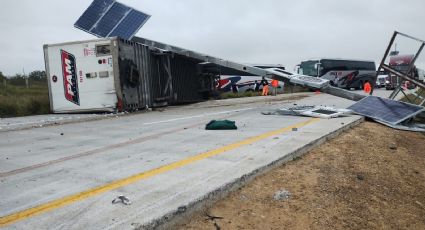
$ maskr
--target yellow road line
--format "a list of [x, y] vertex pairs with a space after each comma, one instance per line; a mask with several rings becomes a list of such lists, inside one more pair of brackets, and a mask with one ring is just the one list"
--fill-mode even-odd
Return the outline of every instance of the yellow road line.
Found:
[[261, 140], [290, 131], [294, 128], [299, 128], [315, 122], [320, 119], [313, 118], [306, 121], [298, 123], [294, 125], [269, 132], [234, 143], [223, 147], [196, 155], [170, 164], [166, 165], [125, 178], [75, 194], [71, 195], [21, 211], [6, 216], [0, 217], [0, 227], [3, 227], [12, 223], [23, 220], [36, 215], [69, 205], [78, 201], [116, 189], [157, 175], [163, 173], [170, 171], [201, 160], [224, 153], [242, 146], [248, 145]]

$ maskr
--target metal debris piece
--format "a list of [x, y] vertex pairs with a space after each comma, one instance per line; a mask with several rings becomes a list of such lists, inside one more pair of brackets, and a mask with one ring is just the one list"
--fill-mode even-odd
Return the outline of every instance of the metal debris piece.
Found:
[[323, 88], [329, 85], [329, 80], [324, 79], [315, 77], [297, 74], [295, 74], [291, 76], [290, 81], [291, 83], [300, 85], [305, 87], [309, 87], [317, 89]]
[[186, 211], [187, 209], [187, 207], [185, 206], [181, 206], [179, 207], [178, 207], [177, 211], [178, 213], [182, 213]]
[[131, 205], [131, 201], [125, 196], [121, 195], [117, 197], [113, 200], [112, 199], [112, 204], [119, 203], [121, 202], [122, 203], [126, 205]]
[[284, 108], [277, 110], [276, 113], [280, 115], [293, 115], [295, 116], [300, 115], [301, 112], [304, 111], [310, 110], [315, 108], [315, 106], [293, 106], [295, 107]]
[[[423, 89], [425, 89], [425, 83], [414, 77], [414, 74], [411, 74], [414, 68], [415, 63], [423, 50], [425, 46], [425, 41], [397, 31], [394, 32], [385, 52], [381, 62], [376, 73], [377, 73], [375, 77], [374, 83], [378, 77], [380, 70], [384, 70], [388, 72], [392, 75], [394, 75], [403, 80], [409, 81], [410, 82]], [[406, 71], [402, 71], [389, 63], [386, 63], [387, 60], [392, 60], [387, 57], [391, 56], [390, 52], [393, 45], [396, 41], [397, 36], [407, 40], [413, 41], [419, 45], [417, 51], [409, 65]], [[401, 91], [404, 95], [402, 88], [402, 84], [399, 84], [392, 93], [389, 98], [394, 100]], [[373, 87], [370, 94], [373, 95]]]
[[215, 221], [215, 219], [224, 219], [224, 217], [209, 215], [211, 214], [206, 213], [206, 216], [209, 217], [205, 220], [208, 220]]
[[270, 111], [262, 112], [263, 115], [284, 115], [301, 116], [305, 116], [321, 118], [326, 118], [328, 119], [348, 115], [352, 113], [352, 111], [348, 109], [340, 109], [332, 107], [322, 106], [315, 106], [306, 105], [302, 106], [296, 106], [285, 108], [279, 109], [274, 111]]
[[383, 122], [376, 120], [375, 121], [377, 122], [385, 125], [394, 129], [402, 130], [406, 131], [419, 132], [425, 132], [425, 126], [424, 124], [408, 122], [409, 123], [404, 123], [404, 122], [397, 125], [392, 125], [388, 123]]
[[283, 190], [277, 191], [274, 195], [273, 199], [278, 201], [285, 200], [289, 199], [292, 194], [288, 191], [284, 189]]
[[357, 174], [357, 179], [360, 180], [364, 180], [364, 176], [361, 174]]

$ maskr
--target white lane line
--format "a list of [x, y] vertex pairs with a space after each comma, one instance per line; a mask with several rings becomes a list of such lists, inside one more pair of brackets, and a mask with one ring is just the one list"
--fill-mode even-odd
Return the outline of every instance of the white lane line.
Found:
[[241, 109], [225, 111], [213, 113], [209, 113], [198, 115], [184, 117], [171, 119], [159, 121], [152, 122], [142, 123], [142, 125], [151, 125], [155, 124], [171, 122], [175, 121], [184, 120], [195, 118], [198, 118], [207, 116], [223, 114], [230, 113], [239, 112], [244, 111], [251, 110], [254, 108], [244, 108], [246, 109]]

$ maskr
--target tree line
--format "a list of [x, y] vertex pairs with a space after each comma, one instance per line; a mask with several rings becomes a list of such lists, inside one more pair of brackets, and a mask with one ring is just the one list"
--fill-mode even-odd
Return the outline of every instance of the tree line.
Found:
[[13, 76], [5, 76], [0, 70], [0, 84], [7, 84], [20, 86], [21, 85], [26, 85], [27, 81], [41, 84], [46, 83], [47, 85], [47, 79], [46, 72], [42, 70], [36, 70], [31, 72], [27, 75], [20, 74], [16, 74]]

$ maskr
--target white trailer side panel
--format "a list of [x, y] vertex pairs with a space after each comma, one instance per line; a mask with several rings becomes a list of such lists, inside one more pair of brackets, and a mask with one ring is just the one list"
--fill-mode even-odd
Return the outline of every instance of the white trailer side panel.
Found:
[[110, 39], [103, 39], [83, 42], [68, 43], [44, 46], [46, 70], [48, 78], [50, 101], [52, 112], [56, 113], [94, 111], [112, 111], [116, 108], [117, 102], [117, 97], [114, 82], [113, 60], [112, 51], [116, 45], [116, 40]]

